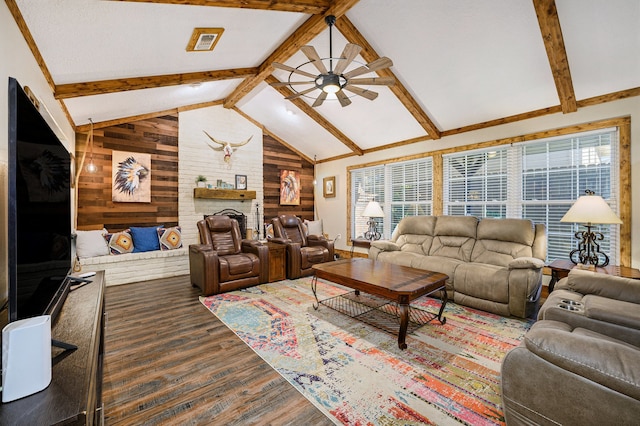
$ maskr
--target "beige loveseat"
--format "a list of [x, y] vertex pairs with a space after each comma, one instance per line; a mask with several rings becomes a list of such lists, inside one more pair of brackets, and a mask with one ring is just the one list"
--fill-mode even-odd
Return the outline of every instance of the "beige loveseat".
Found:
[[542, 282], [542, 270], [546, 256], [546, 235], [545, 226], [525, 219], [480, 219], [469, 216], [415, 216], [402, 218], [390, 240], [372, 241], [368, 257], [375, 260], [443, 273], [449, 276], [447, 283], [448, 296], [457, 303], [505, 316], [529, 317], [534, 312], [539, 299]]
[[505, 356], [501, 369], [502, 399], [507, 425], [557, 424], [576, 425], [637, 425], [640, 418], [640, 281], [573, 269], [567, 278], [560, 280], [541, 308], [538, 317], [538, 321], [525, 336], [524, 341]]

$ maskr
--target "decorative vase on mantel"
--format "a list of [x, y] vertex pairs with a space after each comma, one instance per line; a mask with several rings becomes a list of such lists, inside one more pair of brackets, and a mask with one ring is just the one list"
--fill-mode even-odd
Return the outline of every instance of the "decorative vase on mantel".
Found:
[[196, 183], [198, 188], [206, 188], [206, 182], [207, 178], [205, 176], [201, 175], [199, 175], [196, 179]]

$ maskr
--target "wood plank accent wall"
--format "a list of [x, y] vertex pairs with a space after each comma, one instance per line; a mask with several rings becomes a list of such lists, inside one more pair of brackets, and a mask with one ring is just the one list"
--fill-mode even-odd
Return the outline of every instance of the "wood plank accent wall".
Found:
[[[93, 158], [98, 170], [94, 175], [82, 170], [78, 184], [77, 228], [81, 230], [100, 229], [105, 226], [109, 231], [121, 230], [131, 226], [148, 226], [159, 225], [172, 226], [178, 224], [178, 114], [174, 114], [137, 121], [94, 130]], [[112, 154], [114, 150], [151, 154], [151, 203], [130, 203], [112, 202]], [[86, 145], [86, 134], [77, 134], [76, 160], [79, 164]], [[89, 163], [90, 151], [87, 151], [85, 165]]]
[[[263, 138], [263, 167], [264, 189], [264, 220], [268, 223], [270, 219], [281, 214], [295, 214], [303, 219], [314, 220], [314, 189], [313, 185], [314, 173], [314, 165], [304, 159], [298, 154], [289, 149], [270, 136], [265, 134]], [[280, 173], [282, 169], [298, 171], [301, 173], [301, 183], [302, 187], [301, 202], [299, 206], [281, 206], [279, 202], [280, 180]]]

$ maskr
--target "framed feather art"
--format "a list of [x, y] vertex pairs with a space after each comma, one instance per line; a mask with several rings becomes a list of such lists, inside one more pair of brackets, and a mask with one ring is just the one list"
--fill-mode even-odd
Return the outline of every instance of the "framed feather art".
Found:
[[112, 168], [113, 174], [112, 197], [112, 202], [140, 202], [151, 203], [151, 155], [149, 154], [118, 151], [112, 151]]
[[301, 184], [299, 172], [290, 170], [280, 170], [280, 205], [300, 205]]

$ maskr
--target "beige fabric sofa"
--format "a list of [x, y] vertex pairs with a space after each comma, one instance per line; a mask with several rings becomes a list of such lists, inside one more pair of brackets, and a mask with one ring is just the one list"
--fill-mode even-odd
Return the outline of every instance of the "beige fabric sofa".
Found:
[[372, 241], [368, 257], [375, 260], [443, 273], [449, 276], [447, 283], [448, 296], [457, 303], [505, 316], [527, 317], [533, 314], [540, 296], [542, 281], [542, 270], [546, 256], [546, 226], [524, 219], [483, 219], [467, 216], [415, 216], [402, 218], [390, 240]]
[[501, 370], [502, 399], [507, 425], [557, 424], [596, 425], [637, 425], [640, 418], [640, 281], [573, 269], [566, 278], [560, 280], [541, 308], [538, 316], [539, 320], [525, 336], [524, 341], [504, 357]]

